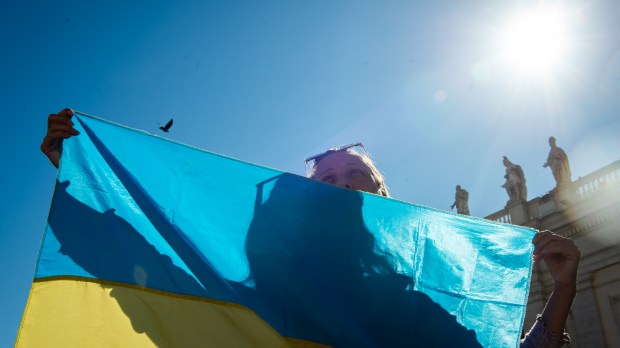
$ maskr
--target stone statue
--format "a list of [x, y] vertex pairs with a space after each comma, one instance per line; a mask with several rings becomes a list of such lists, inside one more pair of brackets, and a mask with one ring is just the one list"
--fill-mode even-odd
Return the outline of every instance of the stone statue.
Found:
[[556, 145], [556, 139], [552, 135], [549, 139], [549, 144], [551, 148], [549, 152], [547, 160], [543, 167], [550, 167], [553, 175], [556, 182], [556, 187], [566, 184], [571, 182], [571, 173], [568, 158], [564, 150]]
[[506, 168], [506, 174], [503, 176], [506, 180], [502, 187], [504, 187], [509, 195], [509, 199], [508, 203], [512, 203], [521, 200], [527, 200], [527, 190], [525, 177], [521, 166], [517, 165], [513, 163], [505, 156], [503, 156], [503, 163]]
[[452, 210], [456, 206], [458, 215], [459, 214], [468, 215], [470, 215], [470, 212], [468, 206], [468, 192], [464, 189], [462, 189], [460, 185], [456, 186], [455, 200], [451, 207]]

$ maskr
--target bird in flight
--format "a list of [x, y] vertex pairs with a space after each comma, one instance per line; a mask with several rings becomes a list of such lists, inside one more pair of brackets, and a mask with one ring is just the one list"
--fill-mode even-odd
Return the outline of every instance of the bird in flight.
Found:
[[168, 123], [164, 126], [161, 126], [158, 128], [164, 132], [169, 132], [169, 130], [173, 124], [173, 119], [170, 119]]

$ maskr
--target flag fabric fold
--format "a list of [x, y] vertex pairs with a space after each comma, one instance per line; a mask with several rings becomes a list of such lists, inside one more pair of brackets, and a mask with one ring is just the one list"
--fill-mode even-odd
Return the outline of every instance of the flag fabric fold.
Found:
[[65, 141], [58, 177], [31, 290], [17, 338], [16, 347], [147, 346], [275, 347], [282, 346], [388, 347], [408, 346], [517, 347], [520, 338], [530, 281], [533, 230], [440, 211], [366, 193], [347, 190], [211, 153], [81, 114], [74, 117], [80, 135]]

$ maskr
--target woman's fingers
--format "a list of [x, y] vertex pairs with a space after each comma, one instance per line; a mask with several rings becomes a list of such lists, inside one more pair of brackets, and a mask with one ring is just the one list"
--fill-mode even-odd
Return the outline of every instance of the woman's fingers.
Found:
[[67, 117], [61, 116], [55, 115], [57, 116], [50, 117], [48, 120], [48, 129], [52, 129], [55, 127], [62, 126], [73, 127], [74, 125], [73, 121], [71, 121], [71, 119]]
[[570, 288], [574, 288], [576, 281], [576, 277], [579, 261], [581, 255], [579, 249], [573, 240], [558, 235], [548, 231], [543, 231], [536, 235], [532, 241], [535, 246], [534, 255], [534, 262], [544, 260], [554, 279], [556, 287]]
[[580, 257], [580, 253], [577, 247], [572, 240], [564, 237], [562, 237], [549, 231], [544, 231], [537, 234], [534, 238], [532, 242], [535, 246], [534, 253], [535, 262], [539, 260], [544, 256], [552, 254], [559, 254], [567, 258], [576, 260]]
[[73, 110], [69, 108], [66, 108], [62, 110], [56, 115], [63, 117], [69, 118], [69, 119], [73, 116], [74, 112]]
[[48, 127], [52, 124], [50, 123], [59, 122], [70, 121], [74, 113], [71, 109], [66, 108], [55, 114], [49, 114], [48, 117]]
[[53, 123], [51, 127], [49, 127], [48, 131], [48, 135], [55, 132], [64, 132], [69, 133], [73, 135], [76, 135], [80, 133], [74, 128], [72, 124], [69, 124], [64, 122], [60, 122], [58, 123]]
[[48, 128], [47, 133], [44, 140], [53, 141], [59, 138], [65, 139], [69, 137], [65, 136], [66, 135], [71, 136], [81, 134], [74, 127], [74, 123], [70, 120], [74, 112], [70, 109], [65, 109], [57, 114], [52, 114], [48, 116]]
[[55, 140], [53, 141], [60, 139], [67, 139], [73, 136], [74, 135], [78, 135], [64, 130], [60, 130], [54, 132], [48, 133], [50, 139]]
[[565, 239], [553, 239], [545, 241], [544, 245], [542, 245], [538, 251], [538, 254], [542, 254], [559, 253], [572, 258], [579, 256], [579, 251], [575, 244], [571, 240]]
[[560, 236], [549, 231], [543, 231], [536, 234], [532, 242], [535, 245], [534, 254], [538, 254], [540, 250], [548, 244], [553, 241], [567, 241], [572, 243], [571, 240]]

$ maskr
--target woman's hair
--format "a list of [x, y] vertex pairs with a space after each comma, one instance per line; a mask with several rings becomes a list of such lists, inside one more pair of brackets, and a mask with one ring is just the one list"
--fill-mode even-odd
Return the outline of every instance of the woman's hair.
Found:
[[323, 159], [332, 154], [338, 152], [346, 152], [359, 157], [368, 168], [370, 170], [372, 178], [377, 185], [379, 191], [376, 193], [386, 197], [390, 197], [387, 185], [383, 176], [376, 166], [371, 158], [369, 153], [362, 155], [357, 152], [350, 149], [329, 149], [323, 154], [315, 158], [313, 166], [307, 178], [313, 179], [315, 175], [317, 166]]

